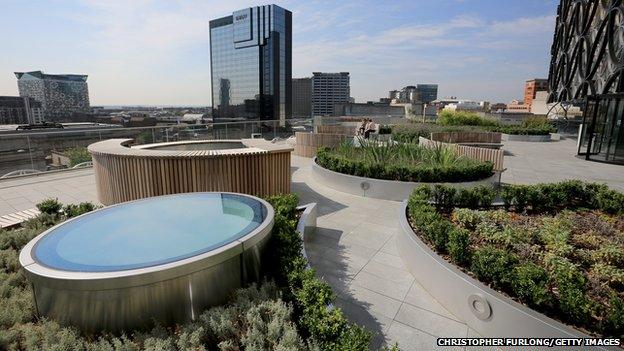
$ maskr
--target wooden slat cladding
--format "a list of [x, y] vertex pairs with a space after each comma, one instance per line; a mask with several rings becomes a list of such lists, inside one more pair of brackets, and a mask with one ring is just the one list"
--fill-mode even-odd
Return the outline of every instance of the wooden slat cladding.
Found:
[[500, 144], [502, 139], [501, 140], [502, 134], [497, 132], [431, 132], [431, 140], [443, 142], [448, 143], [483, 143]]
[[220, 153], [212, 151], [188, 152], [162, 152], [158, 150], [137, 150], [125, 147], [117, 140], [119, 150], [115, 150], [110, 140], [90, 145], [89, 150], [92, 155], [99, 201], [104, 205], [108, 205], [148, 197], [179, 193], [209, 191], [235, 192], [259, 196], [268, 196], [290, 192], [291, 177], [290, 156], [291, 148], [276, 150], [242, 149], [238, 152], [224, 152]]
[[315, 132], [322, 134], [334, 134], [347, 135], [354, 136], [356, 133], [356, 126], [353, 127], [341, 125], [320, 125], [315, 127]]
[[315, 133], [295, 132], [296, 138], [295, 154], [304, 157], [314, 157], [318, 148], [322, 146], [329, 147], [333, 147], [339, 145], [342, 141], [353, 138], [353, 136], [336, 134], [319, 133]]
[[483, 161], [489, 161], [493, 163], [495, 171], [499, 172], [504, 170], [503, 162], [504, 158], [504, 150], [468, 146], [464, 146], [456, 144], [452, 144], [435, 141], [420, 137], [419, 140], [419, 144], [425, 147], [439, 147], [441, 146], [453, 148], [459, 155], [462, 155], [472, 159]]

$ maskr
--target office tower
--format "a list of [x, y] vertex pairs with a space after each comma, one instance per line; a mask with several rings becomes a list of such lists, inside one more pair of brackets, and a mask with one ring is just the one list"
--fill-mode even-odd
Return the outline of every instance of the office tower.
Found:
[[293, 78], [292, 85], [293, 117], [310, 117], [312, 114], [312, 78]]
[[429, 103], [437, 99], [438, 88], [438, 84], [417, 84], [416, 88], [419, 92], [421, 101], [428, 104]]
[[524, 103], [530, 111], [532, 103], [536, 96], [536, 93], [540, 91], [548, 91], [548, 79], [539, 79], [534, 79], [525, 81], [524, 99]]
[[235, 11], [232, 15], [210, 21], [210, 41], [211, 75], [213, 117], [215, 121], [232, 120], [280, 120], [282, 126], [292, 115], [292, 12], [275, 5], [265, 5]]
[[85, 114], [90, 112], [88, 86], [86, 82], [88, 76], [84, 75], [64, 74], [60, 75], [54, 74], [46, 74], [41, 71], [33, 71], [31, 72], [15, 72], [18, 82], [19, 93], [21, 97], [30, 97], [39, 102], [43, 111], [44, 118], [49, 121], [62, 121], [71, 119], [71, 117], [77, 114]]
[[314, 72], [312, 79], [312, 106], [314, 116], [328, 116], [333, 115], [334, 104], [348, 103], [350, 100], [350, 81], [348, 72], [330, 73]]
[[37, 124], [43, 122], [43, 112], [40, 103], [32, 98], [27, 97], [7, 96], [0, 96], [0, 124]]

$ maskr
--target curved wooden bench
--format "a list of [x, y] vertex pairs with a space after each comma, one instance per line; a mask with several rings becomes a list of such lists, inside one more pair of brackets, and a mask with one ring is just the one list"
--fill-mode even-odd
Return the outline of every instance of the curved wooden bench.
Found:
[[131, 148], [132, 139], [111, 139], [89, 145], [88, 150], [92, 155], [99, 201], [103, 204], [108, 205], [148, 197], [187, 192], [218, 191], [243, 193], [258, 196], [267, 196], [290, 192], [291, 173], [290, 166], [290, 154], [293, 149], [288, 146], [273, 144], [267, 140], [253, 139], [218, 141], [198, 141], [171, 143], [172, 144], [218, 142], [243, 143], [245, 147], [237, 149], [179, 151], [175, 150], [149, 149], [149, 144]]

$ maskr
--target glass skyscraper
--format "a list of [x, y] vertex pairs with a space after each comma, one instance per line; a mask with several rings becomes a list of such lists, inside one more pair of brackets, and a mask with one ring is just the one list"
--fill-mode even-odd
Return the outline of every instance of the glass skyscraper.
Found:
[[211, 80], [213, 116], [215, 121], [238, 120], [280, 120], [282, 126], [292, 115], [292, 12], [275, 5], [264, 5], [236, 11], [232, 15], [210, 21]]

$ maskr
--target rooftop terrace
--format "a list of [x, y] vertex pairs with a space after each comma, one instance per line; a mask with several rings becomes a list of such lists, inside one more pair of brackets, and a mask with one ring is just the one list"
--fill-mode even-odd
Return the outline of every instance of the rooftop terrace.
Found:
[[[416, 281], [399, 256], [396, 243], [399, 230], [397, 215], [402, 205], [398, 202], [380, 200], [341, 193], [316, 182], [311, 175], [311, 159], [292, 155], [292, 191], [299, 195], [301, 203], [318, 202], [318, 218], [316, 234], [306, 240], [306, 248], [311, 263], [319, 275], [329, 282], [338, 296], [337, 304], [351, 320], [364, 325], [375, 333], [373, 347], [398, 342], [402, 349], [433, 349], [436, 337], [471, 337], [479, 334], [449, 312]], [[576, 145], [574, 140], [564, 140], [548, 143], [505, 142], [505, 171], [501, 179], [503, 183], [528, 184], [573, 179], [604, 183], [615, 190], [624, 191], [624, 179], [621, 166], [590, 162], [574, 157]], [[34, 208], [36, 203], [47, 198], [57, 198], [63, 203], [97, 202], [94, 173], [92, 169], [79, 169], [0, 180], [0, 216]]]

